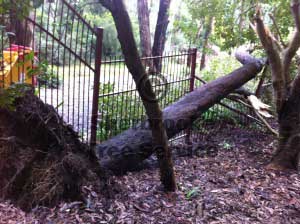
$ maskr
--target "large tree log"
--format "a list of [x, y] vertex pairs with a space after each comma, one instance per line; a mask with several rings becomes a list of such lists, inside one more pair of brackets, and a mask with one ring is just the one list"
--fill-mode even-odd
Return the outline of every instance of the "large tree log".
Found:
[[[164, 123], [167, 132], [168, 138], [171, 138], [191, 125], [200, 115], [229, 94], [256, 76], [261, 70], [264, 63], [258, 60], [254, 62], [250, 60], [251, 62], [227, 75], [202, 86], [194, 91], [188, 94], [173, 104], [164, 109], [163, 113]], [[111, 170], [116, 173], [122, 173], [135, 168], [144, 160], [150, 156], [154, 151], [152, 144], [151, 130], [150, 132], [148, 121], [145, 121], [137, 126], [122, 133], [102, 143], [95, 148], [101, 166]]]

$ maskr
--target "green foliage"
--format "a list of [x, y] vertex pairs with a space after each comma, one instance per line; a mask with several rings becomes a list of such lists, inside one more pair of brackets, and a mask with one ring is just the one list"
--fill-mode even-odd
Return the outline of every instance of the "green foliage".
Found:
[[207, 82], [214, 80], [222, 76], [226, 75], [230, 73], [241, 66], [239, 62], [234, 58], [231, 56], [227, 54], [223, 54], [216, 57], [214, 57], [210, 59], [205, 69], [201, 71], [200, 77], [203, 79]]
[[141, 101], [135, 92], [126, 92], [118, 94], [113, 94], [115, 87], [115, 85], [110, 83], [106, 83], [104, 84], [100, 84], [100, 93], [103, 95], [99, 97], [99, 101], [100, 121], [98, 125], [98, 139], [102, 141], [123, 131], [126, 130], [136, 124], [143, 119], [144, 111], [143, 106]]
[[189, 201], [190, 200], [194, 198], [200, 194], [200, 189], [199, 187], [195, 187], [191, 189], [186, 193], [186, 197]]
[[12, 13], [17, 17], [21, 19], [22, 18], [25, 16], [29, 15], [30, 11], [34, 8], [38, 8], [39, 6], [43, 4], [44, 1], [42, 0], [0, 0], [0, 15], [2, 16], [6, 16]]
[[[57, 7], [52, 3], [45, 3], [44, 6], [37, 9], [35, 17], [39, 24], [44, 27], [49, 27], [50, 32], [56, 37], [64, 42], [68, 46], [69, 46], [88, 61], [92, 63], [95, 56], [96, 37], [93, 33], [87, 30], [86, 26], [77, 20], [73, 20], [70, 12], [58, 2]], [[122, 51], [117, 37], [117, 33], [113, 18], [110, 13], [106, 10], [98, 2], [87, 2], [82, 0], [71, 2], [72, 5], [92, 27], [104, 27], [103, 46], [103, 56], [120, 56]], [[40, 57], [52, 62], [56, 65], [68, 65], [76, 63], [76, 58], [71, 54], [62, 50], [63, 47], [55, 41], [53, 42], [51, 47], [53, 50], [49, 51], [49, 37], [46, 33], [42, 32], [38, 34], [40, 43], [39, 52]], [[133, 21], [134, 36], [138, 37], [138, 25], [137, 21]]]
[[[96, 4], [94, 4], [92, 8], [88, 7], [84, 8], [83, 12], [84, 16], [90, 23], [93, 27], [100, 27], [104, 28], [103, 45], [103, 55], [106, 56], [118, 56], [122, 55], [121, 47], [119, 41], [117, 37], [117, 32], [113, 18], [110, 12], [109, 12], [100, 6]], [[136, 17], [133, 17], [132, 19], [131, 17], [133, 32], [136, 39], [137, 43], [139, 42], [139, 29], [138, 22]]]
[[[187, 40], [194, 46], [202, 46], [202, 38], [207, 28], [209, 18], [214, 18], [213, 32], [210, 37], [210, 42], [218, 46], [223, 50], [229, 50], [235, 47], [245, 44], [260, 44], [256, 34], [250, 27], [250, 23], [253, 23], [253, 20], [257, 3], [250, 0], [245, 0], [241, 1], [235, 0], [185, 0], [188, 10], [188, 14], [182, 15], [180, 20], [175, 21], [174, 27], [178, 28], [184, 33]], [[270, 16], [271, 14], [275, 19], [280, 33], [285, 41], [294, 25], [290, 11], [289, 2], [278, 0], [263, 0], [258, 3], [262, 8], [266, 23], [275, 34], [278, 35], [276, 27]], [[198, 38], [196, 34], [201, 34]]]
[[[214, 124], [225, 121], [228, 122], [235, 124], [237, 126], [245, 127], [245, 124], [247, 124], [247, 128], [253, 128], [257, 129], [258, 125], [252, 122], [244, 116], [221, 105], [214, 105], [214, 106], [210, 108], [204, 113], [202, 115], [197, 122], [194, 122], [192, 128], [195, 132], [200, 130], [205, 132], [204, 128], [206, 124]], [[247, 107], [238, 103], [235, 102], [227, 99], [223, 99], [222, 102], [223, 103], [235, 109], [240, 111], [245, 114], [249, 114], [249, 111]], [[251, 127], [248, 125], [252, 125]], [[228, 145], [224, 146], [227, 147]]]
[[232, 144], [224, 140], [222, 143], [219, 143], [219, 146], [226, 150], [229, 150], [233, 148], [234, 146], [234, 144]]
[[[115, 88], [115, 84], [109, 83], [101, 83], [100, 86], [99, 109], [100, 115], [100, 120], [98, 124], [98, 131], [97, 136], [100, 141], [106, 140], [110, 137], [114, 136], [136, 125], [141, 121], [145, 119], [145, 113], [142, 101], [141, 100], [136, 91], [131, 91], [120, 93], [114, 93]], [[185, 93], [189, 86], [189, 82], [186, 81], [179, 84], [170, 84], [167, 95], [160, 100], [160, 104], [162, 108], [174, 102], [180, 98]]]
[[[180, 19], [179, 20], [175, 20], [173, 26], [174, 24], [175, 29], [179, 29], [184, 35], [188, 43], [192, 43], [194, 45], [199, 46], [201, 42], [201, 39], [196, 37], [198, 30], [198, 24], [194, 22], [190, 14], [186, 14], [188, 15], [182, 15]], [[177, 43], [178, 46], [181, 43]]]
[[15, 100], [18, 98], [23, 96], [25, 92], [31, 89], [31, 88], [29, 85], [25, 84], [13, 84], [15, 85], [11, 85], [8, 89], [0, 89], [0, 108], [5, 109], [12, 111], [16, 110], [15, 109]]
[[[49, 66], [49, 64], [47, 61], [43, 61], [39, 63], [38, 64], [35, 68], [32, 68], [28, 73], [29, 77], [30, 76], [36, 75], [38, 80], [41, 87], [53, 88], [57, 88], [60, 86], [61, 82], [61, 81], [59, 77], [55, 71], [54, 71], [52, 66]], [[33, 52], [32, 57], [34, 57], [34, 53]], [[33, 58], [30, 58], [30, 60], [33, 60]], [[30, 53], [28, 56], [30, 57]]]
[[271, 13], [274, 17], [278, 26], [280, 32], [283, 37], [284, 40], [287, 40], [291, 30], [292, 30], [294, 26], [294, 22], [291, 15], [290, 5], [289, 1], [275, 0], [263, 0], [265, 1], [261, 1], [261, 5], [263, 12], [265, 23], [270, 27], [272, 32], [277, 35], [279, 35], [278, 34], [275, 27], [273, 22], [270, 17]]
[[119, 42], [117, 38], [117, 31], [114, 24], [113, 18], [109, 12], [107, 11], [106, 11], [100, 14], [99, 14], [91, 12], [85, 12], [85, 16], [87, 20], [91, 21], [91, 25], [94, 26], [103, 27], [105, 31], [104, 30], [103, 43], [103, 55], [107, 56], [112, 55], [114, 56], [121, 53], [121, 48]]
[[46, 71], [40, 74], [37, 78], [39, 82], [40, 86], [50, 88], [56, 89], [61, 85], [61, 81], [56, 73], [54, 73], [51, 69], [47, 69]]

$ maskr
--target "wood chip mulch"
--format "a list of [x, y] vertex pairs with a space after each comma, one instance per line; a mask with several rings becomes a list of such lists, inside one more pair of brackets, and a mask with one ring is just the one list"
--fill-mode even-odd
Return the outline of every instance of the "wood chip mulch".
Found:
[[266, 170], [265, 167], [274, 152], [276, 143], [272, 136], [257, 131], [228, 127], [213, 135], [213, 142], [198, 142], [202, 145], [214, 144], [218, 151], [213, 155], [206, 153], [184, 157], [176, 156], [175, 164], [178, 189], [176, 193], [164, 193], [160, 185], [158, 170], [154, 168], [126, 174], [125, 176], [111, 177], [111, 197], [104, 197], [91, 186], [83, 187], [87, 199], [83, 202], [77, 202], [63, 203], [54, 208], [37, 207], [27, 214], [12, 205], [7, 201], [0, 201], [0, 224], [27, 223], [104, 223], [123, 223], [154, 224], [167, 223], [171, 224], [208, 223], [300, 223], [300, 177], [298, 172], [283, 172]]

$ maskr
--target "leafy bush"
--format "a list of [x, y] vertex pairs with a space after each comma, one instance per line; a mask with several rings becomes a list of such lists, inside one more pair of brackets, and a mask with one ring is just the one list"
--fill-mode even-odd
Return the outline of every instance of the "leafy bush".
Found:
[[57, 74], [52, 73], [52, 72], [48, 70], [38, 76], [37, 78], [39, 82], [40, 86], [46, 87], [48, 88], [57, 89], [61, 85], [61, 81], [57, 75]]
[[10, 111], [14, 111], [15, 109], [15, 100], [18, 98], [23, 96], [25, 92], [33, 88], [27, 84], [14, 84], [9, 87], [10, 88], [5, 89], [1, 89], [0, 87], [0, 108], [10, 110]]
[[[145, 119], [145, 111], [141, 99], [136, 91], [131, 91], [119, 93], [114, 93], [115, 88], [115, 84], [111, 83], [100, 83], [100, 91], [101, 95], [99, 99], [99, 105], [100, 119], [98, 125], [98, 131], [97, 136], [100, 141], [105, 140], [120, 133], [125, 130], [129, 129], [137, 124], [141, 121]], [[189, 86], [189, 82], [185, 81], [178, 84], [169, 84], [168, 89], [167, 95], [160, 100], [160, 104], [162, 108], [176, 101], [183, 95], [184, 95]]]
[[43, 87], [56, 89], [61, 85], [61, 81], [58, 75], [53, 68], [54, 67], [49, 66], [49, 65], [47, 61], [42, 61], [44, 62], [40, 62], [37, 67], [32, 69], [29, 73], [29, 75], [37, 75], [37, 78], [40, 86]]
[[224, 54], [217, 57], [211, 58], [206, 67], [201, 73], [201, 77], [206, 81], [208, 82], [225, 75], [231, 73], [231, 72], [239, 67], [240, 67], [240, 63], [233, 57], [229, 55], [225, 54]]
[[99, 97], [99, 102], [100, 120], [98, 124], [98, 138], [100, 141], [105, 140], [133, 126], [143, 119], [144, 115], [144, 109], [142, 103], [140, 99], [135, 92], [125, 92], [121, 93], [113, 94], [115, 88], [115, 84], [109, 83], [100, 83], [100, 93], [103, 95]]

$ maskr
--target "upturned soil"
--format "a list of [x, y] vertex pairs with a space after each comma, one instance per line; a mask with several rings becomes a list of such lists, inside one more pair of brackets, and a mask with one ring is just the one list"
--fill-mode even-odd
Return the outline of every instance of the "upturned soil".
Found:
[[[23, 209], [28, 211], [36, 205], [43, 205], [52, 206], [58, 203], [62, 200], [66, 201], [81, 200], [82, 196], [81, 188], [90, 182], [97, 183], [105, 183], [105, 179], [97, 163], [96, 158], [88, 149], [85, 145], [80, 142], [77, 134], [67, 125], [63, 121], [58, 115], [53, 107], [45, 104], [34, 95], [32, 91], [27, 91], [14, 100], [9, 109], [5, 107], [0, 108], [0, 198], [9, 199], [12, 203]], [[6, 216], [1, 215], [1, 219]]]

